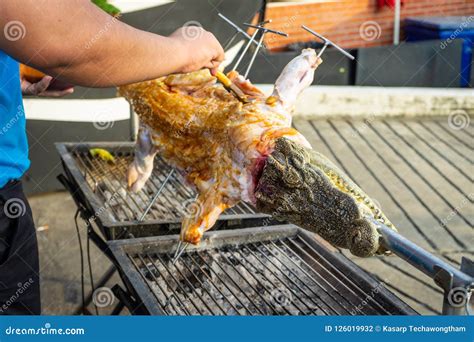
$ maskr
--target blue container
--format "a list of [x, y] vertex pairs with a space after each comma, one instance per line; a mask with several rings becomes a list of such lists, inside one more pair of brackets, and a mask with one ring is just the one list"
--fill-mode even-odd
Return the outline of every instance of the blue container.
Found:
[[425, 17], [409, 18], [405, 19], [405, 30], [407, 41], [415, 41], [437, 39], [442, 40], [440, 47], [442, 49], [449, 45], [453, 39], [463, 39], [463, 49], [461, 59], [461, 68], [460, 72], [461, 76], [461, 87], [469, 87], [470, 81], [473, 85], [474, 80], [470, 80], [472, 63], [472, 53], [474, 41], [474, 15], [469, 16], [431, 17]]

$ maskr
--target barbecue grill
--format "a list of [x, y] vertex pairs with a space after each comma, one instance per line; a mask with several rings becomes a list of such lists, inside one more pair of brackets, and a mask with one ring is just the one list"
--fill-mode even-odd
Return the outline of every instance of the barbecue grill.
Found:
[[[126, 287], [125, 291], [117, 284], [113, 292], [121, 300], [114, 313], [127, 306], [132, 313], [141, 313], [167, 315], [202, 314], [235, 314], [239, 315], [270, 314], [310, 315], [337, 314], [417, 314], [413, 310], [365, 272], [316, 236], [291, 225], [278, 226], [269, 216], [256, 213], [248, 204], [242, 204], [224, 213], [220, 218], [216, 228], [221, 230], [205, 234], [204, 242], [198, 247], [191, 247], [175, 264], [171, 260], [176, 249], [183, 203], [194, 198], [194, 192], [184, 184], [179, 172], [170, 173], [170, 167], [157, 156], [154, 172], [146, 187], [137, 195], [126, 191], [125, 172], [133, 157], [133, 143], [122, 143], [69, 143], [57, 144], [67, 177], [59, 177], [71, 194], [88, 226], [88, 235], [116, 266], [108, 270], [95, 287], [104, 286], [117, 268]], [[464, 289], [466, 296], [473, 283], [473, 264], [464, 258], [461, 272], [381, 224], [382, 244], [430, 277], [444, 290], [443, 314], [463, 314], [465, 308], [453, 302], [451, 297], [456, 289]], [[115, 159], [113, 163], [92, 157], [89, 151], [93, 148], [102, 148], [111, 152]], [[107, 242], [95, 232], [93, 222], [101, 231]], [[85, 305], [91, 301], [91, 296], [77, 312], [87, 312]], [[158, 189], [163, 187], [163, 191], [157, 197]]]
[[[179, 232], [183, 215], [187, 209], [187, 204], [192, 203], [196, 195], [194, 191], [184, 183], [183, 177], [176, 171], [165, 181], [171, 169], [158, 155], [155, 160], [153, 173], [144, 188], [136, 194], [127, 191], [126, 174], [128, 166], [133, 160], [135, 144], [130, 142], [120, 143], [102, 143], [59, 143], [55, 145], [61, 157], [66, 177], [60, 178], [73, 196], [79, 206], [85, 210], [87, 218], [95, 222], [108, 240], [135, 237], [154, 236]], [[257, 213], [254, 208], [243, 202], [238, 205], [225, 211], [220, 217], [214, 229], [238, 228], [272, 224], [276, 223], [267, 215]], [[96, 157], [92, 157], [89, 151], [94, 148], [100, 148], [108, 151], [114, 156], [115, 162], [106, 161]], [[155, 194], [165, 182], [164, 188], [148, 212], [146, 210]]]
[[112, 241], [108, 243], [116, 261], [120, 266], [123, 279], [133, 294], [125, 301], [129, 303], [135, 298], [140, 299], [128, 309], [133, 313], [136, 307], [145, 308], [146, 313], [157, 315], [393, 315], [412, 315], [416, 312], [336, 250], [320, 240], [316, 236], [292, 225], [269, 226], [207, 233], [199, 246], [191, 246], [175, 264], [172, 259], [179, 237], [175, 235]]

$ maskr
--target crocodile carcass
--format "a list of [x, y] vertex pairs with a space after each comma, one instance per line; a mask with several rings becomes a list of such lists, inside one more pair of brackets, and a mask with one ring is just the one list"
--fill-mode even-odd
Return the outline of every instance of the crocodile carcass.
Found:
[[246, 201], [256, 205], [262, 211], [293, 222], [318, 233], [336, 246], [348, 248], [356, 255], [367, 256], [385, 251], [378, 245], [378, 235], [375, 226], [368, 217], [389, 223], [377, 207], [354, 183], [323, 156], [312, 150], [307, 140], [291, 126], [293, 108], [300, 93], [312, 83], [317, 66], [321, 63], [314, 50], [306, 49], [286, 66], [276, 82], [272, 95], [268, 97], [256, 87], [235, 72], [228, 75], [243, 91], [251, 101], [245, 104], [238, 101], [236, 97], [226, 91], [207, 70], [186, 74], [173, 75], [120, 88], [120, 93], [130, 101], [138, 114], [141, 122], [135, 157], [128, 173], [128, 182], [131, 189], [136, 192], [143, 187], [153, 170], [153, 160], [157, 152], [171, 165], [184, 173], [188, 182], [196, 188], [198, 196], [193, 205], [192, 215], [186, 215], [182, 221], [181, 240], [195, 244], [199, 243], [203, 233], [212, 227], [221, 213], [241, 201]]

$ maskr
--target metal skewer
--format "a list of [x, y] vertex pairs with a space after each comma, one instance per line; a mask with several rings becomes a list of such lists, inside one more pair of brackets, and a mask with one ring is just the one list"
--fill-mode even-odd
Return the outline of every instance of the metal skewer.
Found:
[[304, 25], [302, 25], [302, 28], [313, 35], [317, 37], [324, 42], [324, 46], [323, 47], [318, 54], [318, 57], [320, 57], [324, 51], [325, 51], [328, 46], [332, 46], [335, 48], [347, 57], [352, 60], [356, 58], [350, 54], [346, 51], [330, 40], [318, 33]]
[[250, 62], [244, 75], [244, 79], [247, 79], [252, 66], [260, 49], [261, 45], [263, 42], [265, 34], [265, 32], [263, 32], [259, 40], [258, 45], [253, 54]]
[[256, 29], [254, 35], [262, 29], [262, 33], [257, 47], [253, 54], [250, 62], [244, 75], [244, 78], [247, 79], [250, 71], [254, 63], [260, 49], [263, 43], [264, 38], [266, 33], [272, 33], [287, 37], [288, 37], [288, 34], [283, 32], [269, 29], [262, 26], [249, 24], [248, 23], [244, 23], [245, 26], [251, 27]]
[[147, 207], [144, 212], [141, 216], [138, 221], [141, 222], [142, 222], [148, 213], [151, 208], [158, 198], [164, 189], [165, 186], [174, 172], [174, 169], [172, 169], [168, 174], [164, 181], [155, 195]]
[[[255, 39], [259, 31], [259, 29], [256, 29], [252, 36], [250, 40], [245, 47], [236, 63], [233, 68], [232, 70], [237, 70], [238, 67], [242, 61], [249, 48], [253, 41], [254, 43], [255, 41]], [[267, 24], [272, 22], [270, 21], [272, 20], [267, 20], [258, 24], [262, 27]]]
[[[251, 36], [249, 35], [237, 25], [228, 18], [223, 15], [222, 13], [218, 13], [218, 16], [228, 23], [230, 25], [235, 29], [235, 33], [234, 34], [229, 41], [225, 46], [224, 50], [227, 50], [235, 39], [239, 33], [241, 34], [248, 39], [251, 40]], [[254, 39], [252, 43], [257, 44]]]
[[226, 43], [224, 47], [224, 51], [227, 51], [228, 49], [232, 44], [239, 33], [240, 32], [235, 32], [232, 36], [228, 42], [229, 43]]
[[[263, 27], [263, 25], [255, 25], [247, 23], [244, 23], [245, 26], [250, 27], [257, 29], [261, 29], [265, 31], [265, 33], [269, 33], [268, 32], [283, 36], [287, 37], [290, 36], [286, 33], [281, 31], [274, 30], [267, 28]], [[269, 22], [271, 22], [270, 20]]]
[[175, 264], [189, 245], [188, 241], [187, 243], [186, 241], [184, 244], [182, 240], [179, 240], [178, 245], [172, 260], [172, 263]]

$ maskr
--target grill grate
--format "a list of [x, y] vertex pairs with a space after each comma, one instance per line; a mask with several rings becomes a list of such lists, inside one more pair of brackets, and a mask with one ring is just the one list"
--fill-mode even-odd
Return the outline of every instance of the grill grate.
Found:
[[151, 314], [172, 315], [343, 315], [365, 314], [369, 315], [410, 314], [415, 313], [392, 295], [379, 283], [365, 275], [350, 262], [337, 252], [331, 252], [316, 241], [313, 236], [294, 226], [288, 225], [268, 228], [253, 228], [236, 231], [224, 231], [207, 234], [200, 247], [193, 247], [173, 265], [172, 257], [176, 236], [171, 236], [110, 242], [109, 245], [128, 282]]
[[[87, 143], [75, 144], [57, 144], [61, 156], [66, 174], [74, 189], [80, 191], [84, 205], [101, 227], [106, 227], [112, 230], [107, 236], [114, 239], [123, 234], [125, 227], [127, 235], [137, 237], [162, 234], [179, 229], [181, 220], [186, 211], [186, 206], [193, 201], [196, 195], [193, 189], [185, 184], [184, 179], [178, 172], [174, 172], [166, 184], [162, 192], [142, 221], [139, 220], [145, 211], [151, 200], [163, 183], [171, 169], [160, 157], [156, 157], [153, 173], [143, 189], [137, 193], [127, 191], [126, 176], [127, 169], [133, 159], [134, 143], [103, 143], [91, 144]], [[261, 224], [266, 220], [268, 225], [271, 221], [268, 215], [257, 214], [254, 208], [242, 201], [240, 204], [224, 212], [216, 228], [252, 226]], [[88, 151], [92, 148], [102, 148], [107, 150], [116, 158], [114, 163], [108, 162], [96, 157], [92, 157]]]

